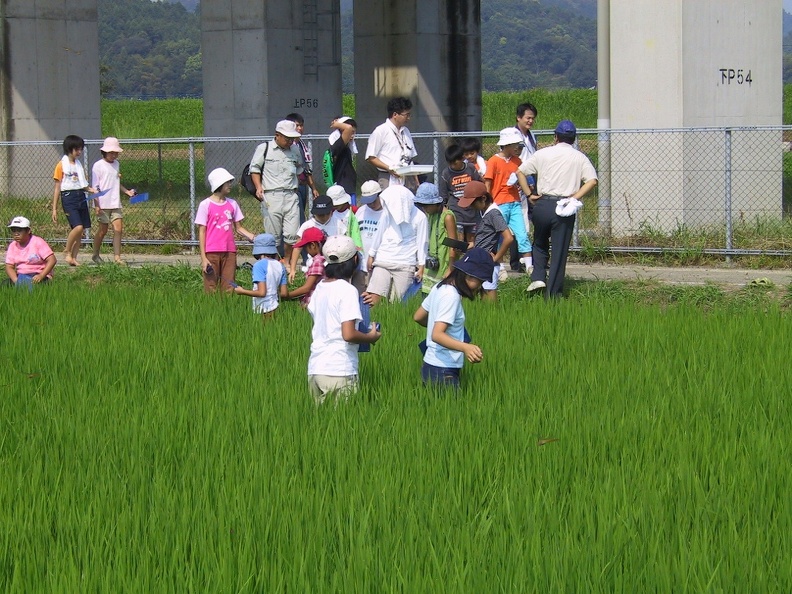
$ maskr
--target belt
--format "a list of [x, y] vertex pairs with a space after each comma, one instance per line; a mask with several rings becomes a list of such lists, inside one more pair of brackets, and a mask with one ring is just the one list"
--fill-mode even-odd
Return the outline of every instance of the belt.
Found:
[[264, 189], [264, 193], [272, 193], [277, 192], [288, 193], [292, 193], [297, 191], [297, 188], [279, 188], [277, 189]]

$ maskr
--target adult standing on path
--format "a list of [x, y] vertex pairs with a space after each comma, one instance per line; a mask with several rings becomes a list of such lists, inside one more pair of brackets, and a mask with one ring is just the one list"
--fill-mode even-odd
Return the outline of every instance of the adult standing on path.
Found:
[[[319, 192], [315, 184], [313, 176], [313, 165], [312, 152], [310, 146], [303, 141], [300, 136], [293, 145], [298, 149], [303, 160], [304, 168], [302, 173], [298, 175], [299, 219], [300, 224], [304, 223], [306, 219], [306, 212], [310, 211], [314, 199], [319, 196]], [[294, 122], [300, 135], [304, 134], [304, 117], [298, 113], [289, 113], [285, 119]], [[310, 191], [311, 195], [310, 200], [308, 195]]]
[[[540, 149], [519, 167], [517, 177], [523, 192], [528, 193], [533, 204], [534, 241], [533, 246], [534, 267], [531, 277], [532, 281], [527, 292], [532, 293], [546, 288], [546, 295], [553, 298], [562, 297], [567, 256], [575, 221], [574, 211], [567, 216], [560, 216], [556, 211], [560, 200], [568, 198], [580, 200], [597, 185], [597, 174], [590, 160], [573, 146], [576, 139], [576, 127], [570, 120], [561, 120], [555, 130], [555, 141], [552, 146]], [[528, 185], [527, 176], [537, 175], [537, 193], [532, 193]], [[545, 279], [551, 241], [553, 248], [549, 276]]]
[[387, 106], [388, 119], [374, 130], [369, 138], [366, 153], [366, 160], [378, 169], [378, 180], [383, 190], [390, 185], [404, 185], [409, 182], [418, 180], [408, 180], [394, 172], [398, 168], [409, 165], [417, 155], [410, 132], [406, 125], [411, 117], [412, 103], [409, 98], [401, 97], [390, 99]]
[[[536, 107], [532, 103], [526, 102], [518, 105], [516, 109], [516, 122], [515, 127], [522, 137], [524, 145], [519, 156], [522, 163], [526, 162], [528, 158], [536, 152], [537, 148], [536, 140], [531, 130], [538, 114]], [[520, 205], [526, 230], [530, 229], [531, 211], [531, 206], [526, 193], [520, 191]], [[510, 251], [510, 266], [513, 271], [521, 270], [520, 254], [517, 248], [517, 242], [513, 242]], [[532, 175], [528, 180], [528, 184], [532, 194], [536, 192], [536, 178]]]
[[251, 178], [256, 189], [256, 198], [260, 202], [265, 231], [273, 235], [278, 243], [283, 242], [286, 262], [290, 262], [293, 245], [297, 240], [297, 234], [300, 223], [299, 218], [298, 175], [304, 171], [304, 161], [294, 143], [301, 135], [294, 122], [287, 120], [280, 120], [276, 126], [274, 141], [266, 141], [257, 147], [251, 160], [250, 167]]

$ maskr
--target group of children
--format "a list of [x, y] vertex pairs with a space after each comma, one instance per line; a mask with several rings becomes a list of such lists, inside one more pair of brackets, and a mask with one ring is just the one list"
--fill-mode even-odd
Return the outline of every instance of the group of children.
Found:
[[102, 156], [92, 167], [91, 183], [86, 179], [85, 170], [80, 160], [85, 144], [81, 136], [67, 135], [63, 142], [63, 156], [56, 166], [53, 174], [54, 186], [52, 205], [52, 220], [56, 223], [58, 218], [57, 207], [60, 203], [70, 226], [63, 257], [70, 266], [79, 266], [77, 257], [81, 244], [81, 239], [84, 231], [91, 228], [90, 208], [89, 203], [93, 204], [100, 226], [94, 237], [92, 261], [97, 264], [105, 263], [100, 255], [101, 245], [111, 224], [114, 232], [113, 239], [114, 262], [124, 265], [121, 255], [121, 245], [123, 229], [123, 217], [120, 192], [129, 197], [137, 195], [135, 190], [126, 188], [122, 185], [118, 157], [123, 150], [117, 138], [108, 136], [100, 149]]
[[[298, 299], [314, 318], [309, 373], [310, 390], [319, 403], [331, 392], [341, 396], [357, 389], [357, 344], [375, 343], [381, 335], [375, 324], [361, 331], [356, 324], [363, 319], [362, 308], [377, 304], [383, 296], [398, 301], [420, 288], [427, 295], [413, 318], [427, 329], [423, 373], [424, 382], [458, 386], [463, 359], [474, 363], [482, 360], [481, 348], [466, 341], [461, 297], [473, 298], [480, 293], [494, 300], [501, 275], [500, 263], [516, 238], [526, 268], [531, 267], [530, 243], [519, 213], [520, 197], [516, 177], [522, 140], [515, 137], [514, 128], [501, 131], [498, 153], [486, 162], [479, 154], [482, 144], [476, 139], [465, 139], [446, 148], [447, 167], [439, 177], [439, 184], [422, 183], [414, 194], [403, 185], [382, 189], [375, 180], [362, 185], [356, 213], [351, 207], [353, 199], [341, 185], [334, 185], [312, 202], [311, 217], [300, 228], [290, 261], [282, 262], [272, 234], [255, 235], [242, 226], [243, 214], [237, 202], [229, 197], [235, 177], [223, 168], [214, 169], [207, 177], [212, 194], [201, 202], [196, 213], [204, 288], [208, 293], [219, 289], [253, 298], [253, 310], [266, 318], [275, 312], [281, 299]], [[79, 159], [85, 144], [78, 136], [68, 136], [63, 142], [64, 156], [55, 169], [52, 215], [56, 221], [58, 198], [71, 227], [65, 250], [66, 263], [76, 267], [81, 235], [91, 224], [88, 204], [92, 199], [101, 227], [95, 237], [93, 261], [101, 264], [99, 249], [110, 224], [114, 227], [114, 257], [119, 264], [122, 221], [120, 194], [135, 195], [120, 183], [118, 157], [122, 150], [116, 138], [106, 138], [89, 186]], [[235, 233], [253, 242], [252, 289], [243, 288], [234, 281], [237, 267]], [[288, 284], [295, 279], [301, 252], [305, 260], [303, 286], [290, 290]]]

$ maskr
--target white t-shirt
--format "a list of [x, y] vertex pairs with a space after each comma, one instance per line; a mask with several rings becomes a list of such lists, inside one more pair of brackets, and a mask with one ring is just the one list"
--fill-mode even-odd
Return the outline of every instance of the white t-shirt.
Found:
[[[417, 154], [414, 143], [409, 130], [406, 126], [399, 129], [389, 119], [374, 129], [368, 140], [365, 158], [376, 157], [391, 167], [396, 167], [415, 158]], [[394, 185], [403, 185], [403, 179], [397, 176], [390, 175], [390, 183]]]
[[360, 269], [366, 271], [367, 267], [368, 250], [371, 246], [384, 210], [384, 208], [377, 210], [372, 209], [369, 205], [364, 205], [359, 208], [355, 214], [357, 218], [362, 242], [362, 256], [360, 260]]
[[266, 282], [266, 293], [264, 297], [252, 297], [253, 310], [257, 313], [267, 313], [276, 309], [279, 304], [279, 286], [287, 284], [287, 276], [285, 267], [277, 260], [264, 257], [254, 263], [252, 271], [252, 280], [255, 286], [260, 282]]
[[362, 320], [358, 291], [344, 279], [331, 280], [325, 279], [318, 283], [307, 308], [313, 319], [312, 339], [308, 364], [308, 375], [324, 375], [336, 377], [346, 377], [358, 374], [358, 344], [350, 343], [343, 339], [341, 326], [344, 321], [352, 321], [356, 324]]
[[428, 220], [425, 214], [419, 209], [413, 206], [410, 213], [410, 221], [400, 224], [395, 223], [389, 213], [382, 215], [376, 232], [371, 242], [368, 252], [375, 257], [375, 263], [403, 266], [421, 266], [425, 264], [428, 247]]
[[120, 168], [117, 160], [111, 163], [102, 158], [94, 164], [92, 170], [92, 186], [99, 191], [109, 190], [107, 193], [97, 199], [101, 209], [114, 209], [121, 208], [120, 191]]
[[421, 307], [428, 312], [427, 333], [426, 337], [427, 349], [423, 360], [430, 365], [445, 368], [463, 368], [464, 354], [460, 351], [450, 350], [434, 342], [431, 337], [435, 322], [443, 322], [449, 324], [445, 332], [456, 340], [463, 341], [464, 337], [465, 316], [461, 301], [461, 297], [455, 287], [448, 285], [436, 285], [430, 292], [424, 300]]

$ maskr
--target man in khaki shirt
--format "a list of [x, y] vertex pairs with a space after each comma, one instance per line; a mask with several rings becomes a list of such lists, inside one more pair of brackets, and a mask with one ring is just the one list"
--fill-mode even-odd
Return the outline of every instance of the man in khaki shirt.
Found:
[[277, 124], [274, 140], [262, 143], [256, 148], [250, 164], [251, 179], [256, 188], [256, 198], [260, 202], [265, 231], [272, 234], [278, 243], [283, 242], [286, 262], [290, 261], [293, 244], [297, 241], [297, 234], [299, 226], [299, 198], [297, 192], [299, 174], [303, 172], [304, 164], [303, 159], [294, 144], [295, 140], [301, 136], [294, 121], [282, 120]]

